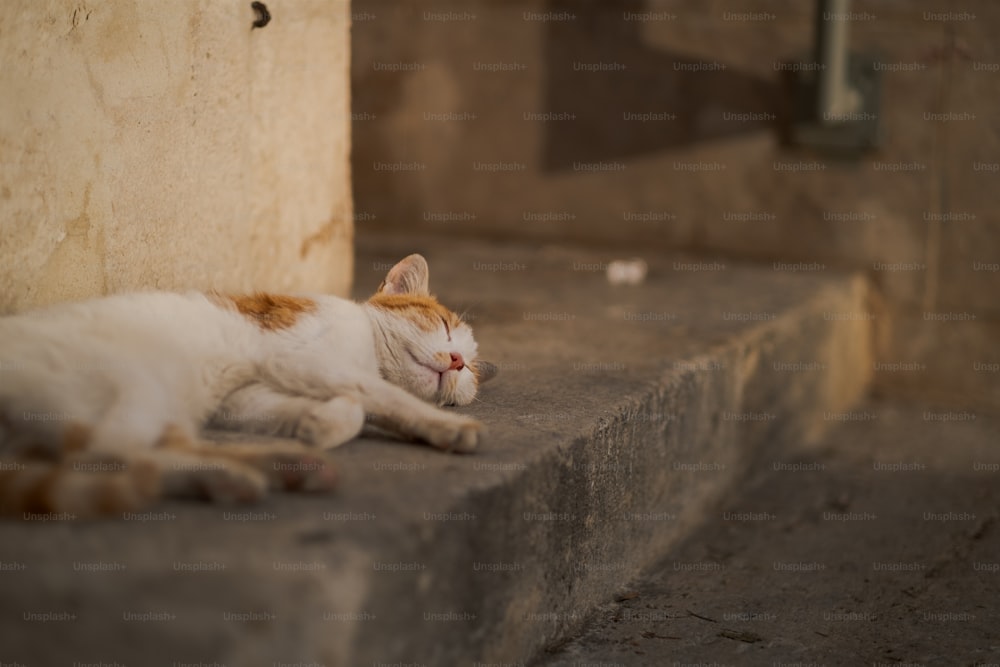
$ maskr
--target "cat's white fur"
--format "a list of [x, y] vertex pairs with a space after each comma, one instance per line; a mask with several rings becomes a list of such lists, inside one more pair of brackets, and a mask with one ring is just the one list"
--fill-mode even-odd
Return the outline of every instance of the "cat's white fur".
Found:
[[[135, 293], [61, 305], [0, 319], [0, 426], [0, 443], [7, 454], [44, 441], [58, 448], [68, 424], [85, 425], [91, 450], [120, 454], [154, 447], [169, 426], [194, 439], [205, 424], [240, 430], [292, 436], [321, 448], [334, 447], [358, 435], [367, 417], [378, 425], [445, 449], [468, 451], [476, 447], [482, 428], [480, 422], [429, 404], [467, 404], [476, 396], [477, 382], [470, 365], [475, 363], [478, 348], [467, 325], [427, 332], [399, 313], [331, 296], [307, 295], [316, 309], [301, 314], [292, 326], [268, 331], [234, 309], [221, 306], [218, 298], [198, 293]], [[393, 267], [379, 291], [384, 294], [427, 294], [427, 264], [421, 256], [412, 255]], [[465, 368], [447, 370], [450, 352], [462, 355]]]

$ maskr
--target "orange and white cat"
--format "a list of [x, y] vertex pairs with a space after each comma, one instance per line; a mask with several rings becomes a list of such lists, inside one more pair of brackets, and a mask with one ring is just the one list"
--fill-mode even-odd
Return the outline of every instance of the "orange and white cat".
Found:
[[[357, 436], [366, 423], [451, 451], [468, 452], [477, 447], [483, 428], [479, 422], [432, 405], [466, 405], [475, 398], [479, 383], [494, 375], [495, 367], [477, 359], [477, 346], [470, 327], [428, 293], [428, 265], [421, 255], [411, 255], [392, 267], [376, 294], [362, 304], [331, 296], [257, 294], [245, 296], [193, 293], [133, 293], [56, 306], [0, 319], [0, 455], [0, 512], [68, 511], [83, 516], [131, 509], [159, 496], [198, 496], [221, 501], [255, 500], [269, 488], [329, 489], [334, 471], [317, 451], [335, 447]], [[307, 445], [213, 445], [199, 441], [199, 431], [204, 426], [295, 438]]]

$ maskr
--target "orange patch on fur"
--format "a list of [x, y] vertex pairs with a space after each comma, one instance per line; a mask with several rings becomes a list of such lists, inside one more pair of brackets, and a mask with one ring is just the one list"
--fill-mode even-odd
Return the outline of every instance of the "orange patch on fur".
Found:
[[427, 331], [432, 331], [440, 327], [442, 319], [447, 322], [449, 327], [456, 328], [461, 324], [460, 318], [454, 313], [438, 302], [434, 297], [430, 296], [407, 294], [395, 294], [391, 295], [377, 294], [369, 299], [369, 303], [374, 306], [385, 310], [394, 311], [409, 317], [419, 327]]
[[250, 295], [222, 296], [240, 313], [256, 324], [262, 329], [271, 331], [289, 328], [295, 325], [301, 315], [311, 313], [316, 310], [316, 302], [307, 298], [258, 292]]
[[160, 472], [152, 463], [143, 461], [129, 462], [127, 470], [95, 475], [88, 482], [87, 491], [90, 511], [99, 516], [109, 516], [119, 514], [125, 511], [133, 511], [143, 508], [160, 495]]
[[173, 423], [166, 426], [154, 446], [160, 448], [179, 450], [189, 450], [194, 449], [195, 444], [181, 428]]
[[69, 424], [63, 435], [63, 439], [62, 450], [64, 454], [74, 453], [84, 451], [89, 444], [91, 432], [89, 427], [81, 423], [74, 422]]
[[118, 473], [104, 474], [104, 478], [95, 478], [90, 480], [93, 485], [91, 501], [97, 514], [102, 515], [111, 515], [132, 509], [134, 504], [131, 497], [132, 491], [127, 473]]
[[58, 468], [51, 465], [41, 464], [32, 469], [23, 471], [22, 475], [29, 476], [26, 487], [21, 490], [22, 497], [18, 498], [21, 512], [46, 513], [57, 511], [53, 490], [59, 484], [64, 473]]

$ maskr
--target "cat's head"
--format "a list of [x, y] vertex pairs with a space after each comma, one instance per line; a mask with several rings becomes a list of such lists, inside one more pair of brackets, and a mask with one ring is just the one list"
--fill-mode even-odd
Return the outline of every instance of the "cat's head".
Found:
[[384, 378], [422, 398], [440, 405], [466, 405], [474, 400], [479, 384], [492, 378], [497, 372], [493, 364], [478, 359], [477, 345], [470, 326], [456, 314], [439, 303], [428, 291], [429, 272], [426, 260], [417, 253], [405, 258], [391, 268], [378, 290], [366, 303], [378, 312], [383, 325], [381, 329], [387, 339], [380, 346], [380, 371]]

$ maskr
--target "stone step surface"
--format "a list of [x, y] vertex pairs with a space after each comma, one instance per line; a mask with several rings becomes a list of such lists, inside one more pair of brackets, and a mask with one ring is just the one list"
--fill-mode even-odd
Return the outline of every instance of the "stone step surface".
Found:
[[642, 666], [681, 665], [983, 665], [1000, 663], [1000, 500], [1000, 418], [986, 413], [892, 402], [873, 402], [850, 410], [816, 447], [802, 448], [792, 441], [773, 456], [755, 461], [744, 480], [708, 511], [701, 525], [591, 616], [582, 632], [534, 663], [535, 667], [566, 667], [585, 664]]
[[829, 272], [791, 272], [696, 258], [646, 256], [650, 274], [640, 286], [610, 286], [603, 273], [614, 253], [443, 239], [359, 238], [355, 270], [357, 294], [370, 295], [394, 261], [418, 251], [430, 261], [432, 291], [474, 325], [482, 357], [496, 361], [501, 372], [464, 411], [484, 421], [491, 432], [477, 453], [463, 457], [389, 439], [361, 438], [330, 453], [343, 482], [331, 496], [273, 496], [252, 508], [166, 502], [152, 513], [106, 521], [8, 521], [1, 524], [0, 661], [32, 665], [115, 662], [124, 665], [465, 665], [524, 662], [578, 630], [590, 610], [603, 603], [692, 531], [745, 468], [782, 442], [813, 442], [863, 395], [870, 379], [873, 300], [863, 277]]

